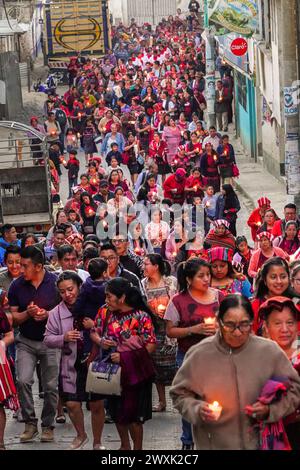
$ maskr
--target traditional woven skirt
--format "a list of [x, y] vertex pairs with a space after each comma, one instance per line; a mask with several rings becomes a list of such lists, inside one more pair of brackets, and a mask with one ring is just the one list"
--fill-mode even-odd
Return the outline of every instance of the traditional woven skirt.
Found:
[[7, 361], [4, 365], [0, 363], [0, 406], [7, 408], [14, 411], [18, 410], [20, 406], [15, 385], [14, 382], [9, 364]]

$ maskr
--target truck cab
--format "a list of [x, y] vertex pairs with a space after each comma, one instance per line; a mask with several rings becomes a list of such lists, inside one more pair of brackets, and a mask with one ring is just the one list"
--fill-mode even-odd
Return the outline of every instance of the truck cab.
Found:
[[[48, 153], [46, 136], [35, 129], [22, 123], [10, 121], [0, 121], [0, 224], [11, 224], [15, 226], [19, 234], [30, 232], [46, 234], [53, 222], [50, 169], [48, 163]], [[35, 152], [36, 148], [40, 152]]]

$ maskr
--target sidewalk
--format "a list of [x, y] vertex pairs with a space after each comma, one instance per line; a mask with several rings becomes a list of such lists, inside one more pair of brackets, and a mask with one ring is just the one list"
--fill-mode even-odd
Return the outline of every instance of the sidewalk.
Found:
[[235, 138], [235, 134], [230, 133], [230, 141], [234, 147], [235, 151], [237, 164], [240, 171], [240, 176], [235, 180], [237, 188], [245, 197], [249, 203], [249, 209], [252, 210], [257, 206], [257, 200], [261, 197], [268, 197], [271, 201], [271, 207], [275, 210], [279, 217], [282, 217], [284, 205], [287, 203], [287, 199], [286, 188], [284, 182], [279, 180], [274, 177], [258, 162], [252, 161], [246, 156], [240, 141]]

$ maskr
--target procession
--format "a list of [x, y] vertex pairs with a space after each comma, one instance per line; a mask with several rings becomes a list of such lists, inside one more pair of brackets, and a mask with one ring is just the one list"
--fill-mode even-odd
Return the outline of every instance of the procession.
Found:
[[[47, 92], [42, 109], [26, 123], [32, 172], [47, 165], [54, 222], [43, 233], [23, 232], [11, 222], [0, 226], [0, 450], [44, 449], [118, 451], [173, 448], [183, 451], [202, 450], [300, 450], [300, 218], [296, 202], [273, 203], [271, 193], [262, 192], [249, 211], [239, 184], [243, 171], [234, 131], [236, 120], [235, 96], [236, 84], [232, 66], [223, 60], [216, 46], [214, 105], [216, 124], [211, 126], [207, 88], [207, 43], [203, 35], [205, 28], [198, 1], [191, 1], [185, 14], [178, 8], [176, 14], [162, 19], [156, 26], [132, 18], [128, 26], [121, 22], [111, 27], [111, 47], [103, 57], [76, 55], [68, 57], [67, 82]], [[171, 445], [164, 440], [173, 435]]]

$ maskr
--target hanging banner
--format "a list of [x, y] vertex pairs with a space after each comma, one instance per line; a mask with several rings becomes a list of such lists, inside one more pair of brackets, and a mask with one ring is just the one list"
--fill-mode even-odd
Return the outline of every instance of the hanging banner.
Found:
[[298, 86], [292, 86], [290, 87], [284, 87], [284, 112], [286, 117], [294, 116], [298, 114]]
[[214, 25], [216, 29], [215, 34], [220, 35], [226, 34], [230, 32], [235, 32], [241, 35], [248, 37], [252, 36], [259, 28], [258, 5], [256, 0], [208, 0], [209, 8], [209, 22]]

